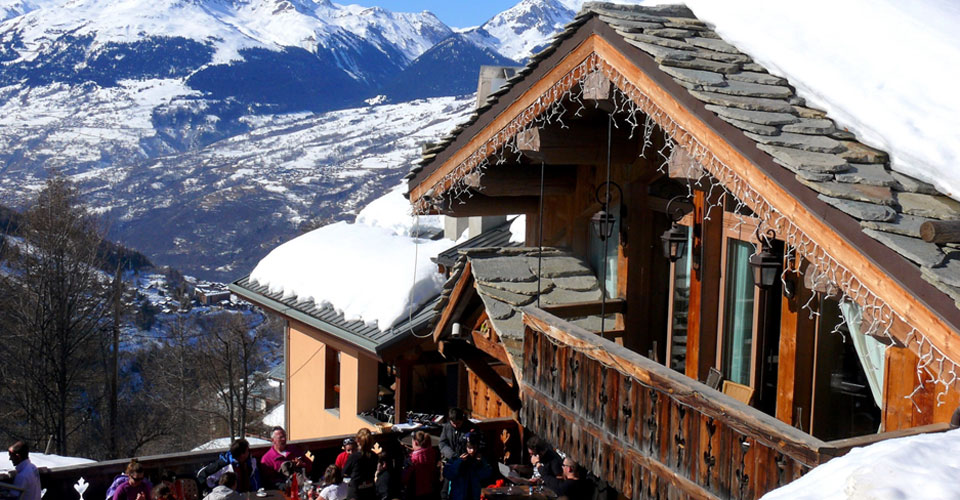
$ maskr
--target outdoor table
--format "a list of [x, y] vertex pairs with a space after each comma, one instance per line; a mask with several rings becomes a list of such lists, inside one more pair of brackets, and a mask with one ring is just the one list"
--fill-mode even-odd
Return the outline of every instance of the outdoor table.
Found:
[[265, 496], [259, 496], [257, 493], [253, 492], [244, 493], [245, 497], [244, 496], [245, 500], [287, 500], [288, 498], [281, 490], [272, 490], [265, 490]]
[[481, 494], [492, 500], [530, 499], [549, 500], [557, 498], [557, 495], [551, 490], [547, 488], [543, 488], [540, 492], [535, 485], [532, 490], [530, 486], [514, 486], [504, 487], [491, 487], [482, 489]]

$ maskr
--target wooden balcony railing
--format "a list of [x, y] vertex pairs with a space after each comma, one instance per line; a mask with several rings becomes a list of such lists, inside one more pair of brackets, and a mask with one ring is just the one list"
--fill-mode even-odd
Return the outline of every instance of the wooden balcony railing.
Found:
[[[41, 483], [48, 491], [44, 498], [57, 499], [73, 499], [79, 497], [73, 486], [82, 477], [89, 485], [84, 497], [88, 499], [104, 498], [106, 490], [116, 475], [123, 471], [130, 459], [122, 459], [41, 470]], [[138, 457], [145, 469], [148, 477], [156, 484], [161, 471], [168, 471], [176, 474], [178, 478], [195, 478], [199, 469], [216, 459], [225, 449], [200, 451]], [[513, 418], [482, 420], [478, 425], [493, 453], [503, 454], [504, 435], [512, 435], [512, 443], [514, 455], [519, 451], [519, 426]], [[332, 464], [340, 452], [343, 439], [349, 436], [345, 435], [321, 439], [289, 441], [314, 454], [314, 475], [320, 477], [327, 465]], [[398, 433], [373, 434], [375, 442], [398, 438]], [[250, 446], [254, 456], [260, 457], [269, 449], [269, 445]]]
[[[525, 336], [521, 388], [523, 405], [521, 422], [528, 428], [552, 442], [600, 478], [609, 482], [629, 499], [662, 498], [752, 499], [793, 480], [820, 463], [856, 447], [886, 438], [885, 434], [826, 443], [649, 359], [534, 307], [524, 309]], [[917, 432], [942, 431], [944, 425], [917, 430]]]

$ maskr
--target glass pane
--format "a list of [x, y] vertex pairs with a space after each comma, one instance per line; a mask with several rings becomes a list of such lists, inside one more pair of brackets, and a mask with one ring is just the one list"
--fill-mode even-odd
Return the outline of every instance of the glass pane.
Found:
[[692, 239], [692, 232], [689, 227], [683, 227], [687, 234], [687, 240], [684, 252], [674, 265], [673, 286], [671, 328], [671, 351], [670, 368], [681, 372], [685, 372], [685, 365], [687, 338], [687, 327], [690, 292], [690, 282], [693, 244]]
[[734, 382], [750, 386], [752, 336], [754, 309], [754, 289], [748, 257], [755, 251], [753, 245], [744, 241], [728, 239], [723, 335], [723, 373], [726, 378]]
[[604, 281], [604, 290], [608, 297], [615, 297], [617, 286], [617, 268], [620, 222], [619, 205], [614, 205], [609, 207], [609, 212], [614, 215], [616, 220], [613, 231], [613, 235], [606, 241], [606, 254], [604, 257], [604, 242], [597, 236], [592, 227], [589, 229], [590, 233], [590, 263], [596, 273], [598, 279], [603, 279], [603, 269], [605, 264], [606, 270], [606, 275]]

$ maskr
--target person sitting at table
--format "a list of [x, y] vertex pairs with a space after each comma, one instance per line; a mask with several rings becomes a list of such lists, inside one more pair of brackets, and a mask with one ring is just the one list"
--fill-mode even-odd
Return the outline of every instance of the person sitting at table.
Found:
[[128, 463], [125, 473], [128, 479], [115, 490], [112, 500], [150, 500], [152, 486], [144, 480], [145, 474], [142, 464], [135, 458]]
[[481, 441], [479, 433], [473, 432], [466, 435], [466, 452], [446, 464], [443, 469], [443, 474], [450, 482], [450, 500], [479, 500], [481, 496], [481, 489], [493, 473], [492, 468], [489, 463], [481, 454]]
[[232, 441], [228, 452], [220, 455], [218, 459], [199, 470], [197, 478], [201, 483], [212, 489], [219, 484], [219, 479], [225, 472], [234, 472], [237, 476], [237, 491], [242, 492], [257, 491], [260, 487], [260, 477], [256, 458], [251, 455], [249, 448], [249, 442], [243, 438]]
[[377, 467], [377, 455], [372, 451], [373, 439], [370, 429], [362, 428], [357, 432], [356, 439], [359, 449], [349, 456], [344, 467], [344, 477], [349, 477], [348, 490], [348, 498], [355, 500], [372, 500], [376, 499], [375, 478]]
[[572, 499], [585, 499], [592, 498], [594, 490], [594, 485], [586, 476], [586, 471], [570, 457], [566, 457], [562, 461], [563, 475], [559, 478], [547, 476], [543, 478], [543, 485], [551, 490], [561, 497], [566, 497]]
[[238, 475], [229, 471], [222, 474], [218, 480], [218, 484], [209, 494], [205, 496], [203, 500], [243, 500], [241, 494], [236, 491], [238, 479]]
[[407, 499], [418, 499], [435, 500], [439, 498], [437, 464], [439, 458], [437, 449], [433, 446], [431, 436], [423, 430], [413, 433], [412, 446], [413, 450], [403, 471], [402, 482]]
[[293, 462], [297, 468], [303, 470], [305, 475], [309, 476], [313, 464], [305, 455], [304, 451], [295, 445], [288, 445], [286, 432], [281, 426], [275, 426], [271, 433], [271, 447], [263, 456], [260, 462], [263, 470], [264, 484], [274, 487], [287, 479], [279, 472], [284, 462]]
[[531, 460], [531, 464], [534, 468], [533, 479], [543, 479], [549, 477], [557, 478], [563, 475], [562, 461], [561, 457], [557, 454], [547, 442], [536, 436], [532, 436], [527, 441], [527, 449]]
[[320, 500], [347, 500], [348, 488], [347, 484], [343, 482], [343, 478], [341, 470], [338, 466], [334, 464], [327, 467], [322, 478], [324, 486], [319, 493]]

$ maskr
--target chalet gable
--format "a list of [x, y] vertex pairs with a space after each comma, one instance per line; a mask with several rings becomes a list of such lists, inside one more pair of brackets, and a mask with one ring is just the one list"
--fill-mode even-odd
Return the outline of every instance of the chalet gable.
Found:
[[[563, 122], [564, 104], [588, 102], [587, 89], [607, 90], [616, 121], [638, 135], [660, 130], [666, 142], [640, 155], [662, 155], [662, 171], [682, 160], [690, 165], [689, 183], [728, 193], [805, 260], [818, 281], [831, 283], [844, 299], [858, 303], [864, 312], [864, 331], [910, 347], [943, 385], [953, 385], [960, 352], [956, 337], [960, 329], [960, 268], [951, 245], [928, 243], [920, 238], [923, 223], [960, 219], [960, 205], [929, 185], [890, 170], [887, 154], [860, 143], [852, 133], [840, 129], [824, 112], [808, 106], [786, 79], [774, 75], [730, 44], [683, 6], [649, 7], [588, 3], [574, 22], [500, 90], [492, 95], [470, 120], [425, 152], [422, 163], [409, 174], [411, 202], [422, 212], [454, 212], [459, 199], [484, 194], [477, 179], [491, 166], [512, 161], [525, 151], [521, 140], [533, 130]], [[609, 82], [608, 90], [597, 84], [584, 85], [591, 79]]]

